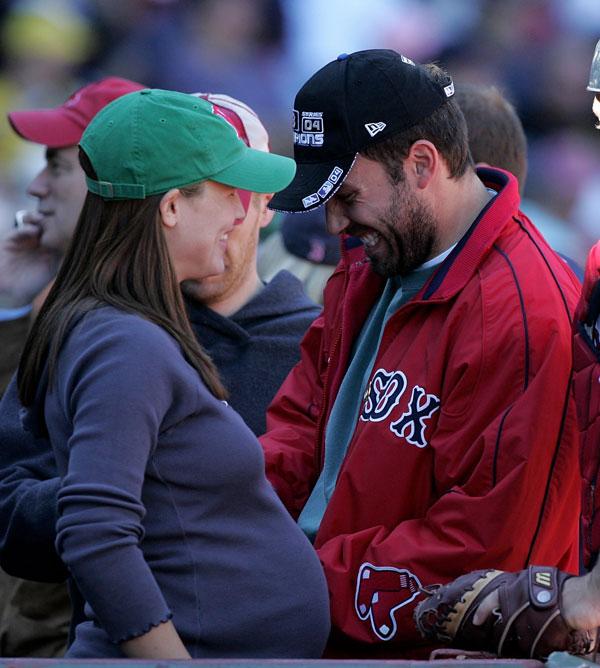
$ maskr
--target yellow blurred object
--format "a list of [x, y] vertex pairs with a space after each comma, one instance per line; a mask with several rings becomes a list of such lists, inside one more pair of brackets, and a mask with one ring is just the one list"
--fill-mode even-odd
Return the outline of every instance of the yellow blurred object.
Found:
[[94, 45], [94, 36], [88, 24], [75, 13], [55, 13], [50, 17], [34, 11], [21, 11], [14, 12], [7, 17], [2, 28], [2, 44], [8, 57], [25, 58], [35, 57], [46, 59], [53, 59], [76, 63], [84, 61], [91, 52]]
[[23, 140], [14, 132], [9, 123], [7, 117], [7, 112], [12, 109], [14, 105], [20, 101], [20, 89], [14, 82], [4, 76], [0, 76], [0, 174], [3, 178], [7, 178], [6, 171], [10, 172], [12, 168], [12, 161], [22, 148]]

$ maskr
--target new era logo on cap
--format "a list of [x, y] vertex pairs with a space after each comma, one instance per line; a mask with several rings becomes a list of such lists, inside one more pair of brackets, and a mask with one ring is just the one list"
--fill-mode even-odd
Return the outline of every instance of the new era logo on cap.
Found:
[[373, 137], [380, 132], [386, 127], [386, 123], [382, 122], [378, 122], [376, 123], [369, 123], [365, 124], [365, 128], [366, 128], [370, 136]]

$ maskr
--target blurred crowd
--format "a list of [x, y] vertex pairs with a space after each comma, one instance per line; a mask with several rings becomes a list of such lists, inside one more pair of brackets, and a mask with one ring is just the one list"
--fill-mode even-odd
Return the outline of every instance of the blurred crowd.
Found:
[[0, 231], [12, 222], [15, 210], [30, 205], [23, 190], [43, 160], [38, 147], [21, 141], [7, 125], [6, 112], [13, 109], [59, 105], [74, 88], [102, 76], [119, 75], [153, 86], [189, 92], [219, 90], [245, 101], [255, 109], [270, 131], [272, 150], [292, 155], [291, 112], [294, 94], [309, 75], [340, 53], [367, 48], [393, 48], [420, 62], [437, 61], [459, 82], [495, 84], [514, 103], [526, 129], [529, 145], [529, 174], [525, 190], [526, 209], [555, 247], [582, 264], [586, 251], [598, 237], [600, 201], [600, 152], [589, 130], [594, 121], [585, 89], [591, 54], [600, 32], [600, 2], [596, 0], [327, 0], [34, 0], [5, 0], [0, 6]]

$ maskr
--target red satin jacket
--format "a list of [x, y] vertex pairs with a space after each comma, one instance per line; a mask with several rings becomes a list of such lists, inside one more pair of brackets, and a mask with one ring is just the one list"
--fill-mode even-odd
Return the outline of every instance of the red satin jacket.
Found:
[[[387, 322], [356, 426], [315, 542], [329, 585], [335, 645], [364, 649], [366, 656], [399, 655], [421, 643], [411, 615], [421, 596], [420, 587], [449, 581], [466, 572], [486, 566], [515, 571], [530, 563], [552, 565], [577, 572], [581, 484], [575, 407], [571, 392], [572, 358], [571, 320], [581, 286], [566, 264], [554, 253], [532, 223], [519, 211], [518, 185], [512, 174], [484, 168], [479, 177], [499, 192], [416, 297], [401, 307]], [[352, 347], [385, 282], [372, 271], [361, 246], [347, 251], [325, 289], [324, 310], [303, 339], [301, 361], [290, 373], [269, 409], [266, 434], [262, 437], [268, 476], [292, 515], [298, 516], [322, 467], [325, 424], [346, 370]]]

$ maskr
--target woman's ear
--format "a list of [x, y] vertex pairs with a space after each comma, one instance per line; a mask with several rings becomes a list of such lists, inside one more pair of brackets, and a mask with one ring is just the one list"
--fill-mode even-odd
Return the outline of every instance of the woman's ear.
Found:
[[180, 202], [182, 195], [180, 189], [170, 189], [161, 199], [159, 206], [160, 213], [163, 224], [170, 228], [174, 228], [178, 221]]

